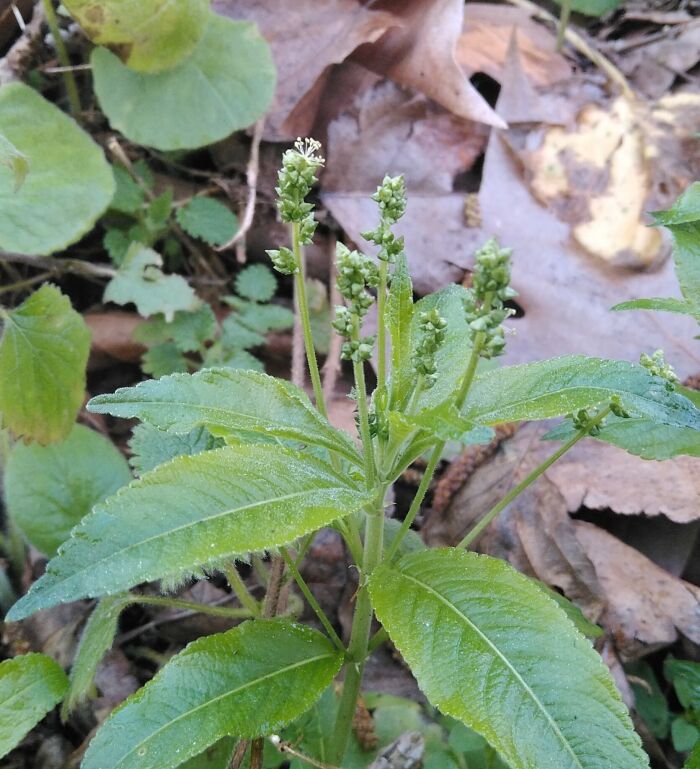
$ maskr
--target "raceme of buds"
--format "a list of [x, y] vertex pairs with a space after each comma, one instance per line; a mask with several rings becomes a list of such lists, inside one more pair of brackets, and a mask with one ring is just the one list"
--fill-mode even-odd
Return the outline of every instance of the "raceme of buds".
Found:
[[365, 239], [376, 244], [379, 248], [378, 259], [393, 264], [404, 249], [404, 237], [395, 237], [390, 228], [405, 214], [406, 202], [405, 178], [401, 175], [396, 177], [385, 176], [383, 181], [372, 198], [379, 206], [381, 219], [377, 229], [361, 233]]
[[435, 360], [436, 353], [445, 341], [447, 325], [447, 321], [440, 315], [436, 308], [429, 312], [422, 312], [419, 316], [419, 327], [421, 335], [413, 355], [413, 364], [417, 373], [424, 377], [424, 387], [429, 388], [435, 385], [437, 368]]
[[288, 247], [282, 247], [277, 250], [267, 250], [266, 252], [270, 258], [275, 269], [280, 273], [290, 275], [296, 273], [299, 268], [294, 253]]
[[476, 252], [476, 262], [472, 277], [472, 287], [468, 296], [463, 303], [473, 341], [479, 333], [483, 335], [480, 355], [485, 358], [495, 357], [503, 353], [505, 346], [505, 336], [502, 324], [514, 311], [503, 307], [504, 302], [516, 296], [516, 292], [510, 287], [511, 269], [510, 263], [511, 249], [501, 248], [495, 239], [491, 239]]
[[368, 257], [357, 251], [350, 251], [343, 243], [338, 243], [336, 248], [337, 280], [337, 286], [340, 294], [347, 300], [349, 312], [361, 318], [366, 314], [373, 301], [372, 296], [366, 291], [366, 287], [377, 287], [379, 280], [377, 267]]
[[358, 340], [354, 339], [347, 341], [342, 345], [341, 352], [341, 358], [345, 360], [351, 360], [357, 362], [368, 361], [371, 357], [375, 339], [372, 335]]
[[612, 414], [620, 418], [624, 418], [625, 419], [630, 418], [630, 414], [623, 406], [619, 395], [613, 395], [610, 402], [609, 407]]
[[640, 364], [652, 374], [666, 380], [667, 389], [672, 390], [678, 381], [678, 378], [672, 366], [665, 362], [663, 350], [658, 349], [650, 356], [643, 352], [640, 357]]
[[578, 430], [586, 430], [590, 436], [595, 436], [599, 434], [601, 429], [601, 424], [592, 425], [591, 423], [595, 416], [591, 416], [586, 409], [581, 409], [575, 414], [568, 415], [572, 420], [574, 428]]

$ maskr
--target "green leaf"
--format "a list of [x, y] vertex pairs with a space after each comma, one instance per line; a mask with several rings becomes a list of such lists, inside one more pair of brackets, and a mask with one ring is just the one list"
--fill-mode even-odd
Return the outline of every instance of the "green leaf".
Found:
[[604, 631], [600, 626], [589, 621], [580, 609], [580, 608], [563, 595], [552, 589], [539, 580], [533, 579], [536, 585], [550, 598], [556, 602], [579, 632], [583, 635], [589, 638], [594, 639], [601, 637]]
[[[616, 9], [621, 4], [622, 0], [572, 0], [571, 4], [571, 8], [574, 12], [597, 17]], [[557, 5], [561, 5], [563, 0], [553, 0]]]
[[700, 769], [700, 741], [696, 743], [696, 744], [689, 757], [684, 765], [684, 769]]
[[679, 701], [684, 708], [700, 711], [700, 663], [684, 660], [669, 658], [664, 663], [664, 673], [667, 679], [673, 683]]
[[216, 333], [217, 327], [216, 318], [210, 304], [202, 303], [197, 309], [191, 312], [181, 311], [176, 312], [172, 321], [168, 322], [163, 315], [157, 315], [140, 324], [134, 332], [134, 340], [148, 346], [172, 341], [180, 351], [185, 352], [199, 351], [203, 344], [212, 339]]
[[179, 769], [229, 769], [232, 757], [237, 744], [237, 740], [230, 738], [223, 738], [197, 756], [195, 756], [179, 766]]
[[639, 310], [650, 310], [675, 313], [694, 316], [698, 315], [698, 308], [694, 308], [690, 303], [674, 298], [651, 298], [647, 299], [640, 299], [623, 302], [612, 307], [612, 311]]
[[85, 371], [90, 345], [90, 333], [81, 315], [73, 310], [69, 300], [55, 286], [47, 284], [38, 289], [17, 308], [8, 312], [0, 311], [0, 317], [4, 323], [3, 334], [0, 343], [0, 410], [4, 423], [19, 437], [24, 436], [44, 444], [65, 438], [70, 431], [83, 401], [85, 385]]
[[664, 739], [668, 737], [670, 722], [670, 713], [667, 700], [650, 665], [643, 661], [637, 661], [626, 664], [625, 670], [634, 695], [635, 709], [648, 726], [652, 734], [658, 739]]
[[462, 416], [476, 423], [491, 425], [505, 422], [551, 418], [607, 402], [615, 395], [619, 396], [625, 408], [634, 416], [646, 417], [655, 423], [700, 429], [700, 411], [683, 395], [667, 389], [665, 380], [654, 376], [641, 366], [627, 362], [575, 356], [565, 356], [539, 362], [502, 368], [477, 375], [462, 412]]
[[15, 192], [19, 190], [23, 183], [29, 170], [29, 160], [26, 155], [18, 150], [4, 135], [0, 133], [0, 164], [9, 169], [12, 174], [14, 181], [14, 188]]
[[15, 444], [7, 462], [5, 478], [5, 494], [9, 514], [31, 544], [46, 555], [52, 557], [61, 543], [68, 538], [71, 530], [98, 503], [132, 480], [128, 465], [124, 457], [107, 438], [82, 425], [76, 424], [66, 440], [49, 446]]
[[159, 237], [166, 229], [172, 211], [173, 199], [173, 189], [169, 186], [164, 192], [152, 200], [148, 205], [144, 222], [145, 226], [152, 235], [153, 239]]
[[116, 186], [113, 198], [109, 207], [112, 210], [129, 215], [132, 215], [139, 211], [145, 204], [145, 193], [132, 177], [130, 173], [121, 165], [113, 165], [112, 170]]
[[392, 370], [395, 374], [391, 383], [391, 404], [403, 404], [409, 393], [415, 380], [415, 375], [410, 366], [412, 345], [413, 289], [406, 256], [403, 252], [397, 259], [387, 301], [387, 316], [391, 342], [392, 358]]
[[67, 677], [59, 665], [51, 658], [42, 654], [31, 653], [3, 661], [0, 665], [0, 757], [4, 756], [20, 743], [24, 737], [63, 697], [67, 687]]
[[236, 292], [242, 297], [257, 302], [268, 302], [274, 295], [277, 289], [277, 280], [271, 269], [262, 264], [256, 264], [247, 267], [237, 274], [235, 281]]
[[83, 769], [170, 769], [202, 751], [225, 736], [251, 738], [273, 733], [308, 709], [329, 684], [341, 666], [342, 658], [329, 641], [314, 629], [282, 621], [256, 621], [245, 623], [227, 632], [198, 639], [171, 660], [148, 685], [126, 701], [105, 723], [89, 746], [82, 764]]
[[[286, 308], [277, 304], [259, 304], [252, 302], [243, 302], [238, 299], [236, 305], [239, 319], [243, 324], [259, 333], [265, 333], [276, 330], [283, 330], [292, 327], [294, 320], [293, 312]], [[312, 329], [316, 328], [314, 335], [315, 341], [317, 334], [317, 319], [323, 321], [320, 317], [321, 313], [316, 313], [312, 311], [311, 318]], [[326, 312], [326, 320], [329, 318]]]
[[99, 395], [90, 401], [89, 410], [129, 418], [136, 417], [161, 429], [181, 434], [189, 432], [198, 426], [206, 426], [215, 436], [250, 432], [323, 447], [338, 453], [360, 467], [362, 462], [354, 443], [347, 434], [334, 428], [314, 409], [305, 393], [289, 382], [256, 372], [221, 369], [209, 369], [190, 375], [178, 375], [142, 382], [134, 387], [118, 389], [114, 394]]
[[683, 716], [678, 716], [671, 722], [671, 736], [674, 749], [679, 752], [684, 753], [693, 749], [700, 739], [700, 729], [694, 724], [689, 721]]
[[670, 209], [663, 211], [657, 211], [652, 213], [656, 226], [660, 225], [670, 227], [677, 225], [695, 223], [700, 221], [700, 182], [696, 181], [690, 185], [678, 199], [674, 203]]
[[95, 508], [71, 534], [41, 577], [6, 616], [13, 622], [41, 609], [64, 602], [116, 593], [146, 581], [161, 579], [171, 584], [204, 569], [217, 567], [222, 560], [283, 545], [358, 510], [370, 500], [372, 495], [316, 457], [275, 446], [257, 444], [230, 446], [192, 456], [181, 456], [144, 475]]
[[114, 54], [103, 48], [96, 48], [91, 56], [95, 90], [100, 104], [113, 129], [121, 131], [131, 141], [161, 150], [192, 149], [208, 145], [225, 138], [234, 131], [252, 125], [266, 110], [272, 101], [276, 78], [274, 65], [268, 44], [254, 25], [248, 22], [236, 22], [212, 14], [203, 37], [192, 54], [177, 67], [159, 74], [142, 74], [128, 69]]
[[220, 341], [208, 348], [205, 354], [203, 363], [205, 367], [223, 367], [228, 369], [232, 369], [264, 373], [265, 369], [263, 363], [256, 357], [247, 351], [240, 349], [226, 349]]
[[167, 321], [171, 321], [178, 310], [190, 311], [197, 308], [200, 300], [184, 278], [178, 275], [166, 275], [162, 273], [163, 260], [159, 254], [140, 243], [132, 243], [117, 274], [105, 288], [104, 300], [122, 305], [134, 303], [142, 316], [147, 317], [161, 312]]
[[[420, 536], [416, 531], [409, 529], [400, 543], [398, 550], [398, 555], [403, 555], [414, 552], [425, 550], [426, 546]], [[402, 522], [396, 519], [385, 518], [384, 523], [384, 534], [383, 545], [385, 553], [390, 550], [395, 538], [398, 534], [401, 528]]]
[[225, 244], [233, 237], [239, 227], [239, 223], [235, 214], [224, 204], [218, 200], [207, 197], [194, 197], [176, 211], [176, 217], [179, 224], [188, 234], [209, 244], [216, 246]]
[[141, 475], [178, 456], [189, 455], [195, 455], [224, 445], [222, 440], [214, 437], [203, 427], [198, 427], [185, 434], [176, 434], [155, 428], [147, 423], [140, 423], [134, 428], [129, 445], [132, 455], [129, 461], [136, 474]]
[[116, 228], [110, 228], [105, 233], [103, 240], [103, 246], [107, 252], [113, 264], [118, 267], [121, 266], [131, 244], [131, 240], [127, 233], [120, 229]]
[[77, 650], [71, 667], [68, 692], [62, 704], [61, 717], [65, 721], [73, 710], [88, 697], [98, 665], [111, 647], [118, 628], [120, 614], [130, 601], [129, 596], [119, 594], [104, 598], [98, 602], [83, 630]]
[[30, 159], [31, 168], [20, 190], [16, 190], [15, 172], [0, 164], [0, 249], [34, 255], [46, 255], [63, 249], [88, 232], [110, 203], [115, 189], [113, 175], [101, 149], [74, 121], [28, 86], [16, 82], [0, 87], [0, 131], [15, 148]]
[[156, 378], [177, 373], [186, 373], [189, 369], [187, 360], [174, 343], [169, 342], [161, 344], [155, 345], [145, 352], [142, 357], [142, 368], [144, 372]]
[[369, 588], [376, 614], [412, 670], [423, 692], [434, 706], [483, 735], [514, 769], [552, 768], [563, 769], [639, 769], [649, 764], [608, 670], [587, 640], [578, 633], [561, 609], [530, 580], [502, 561], [457, 549], [444, 549], [406, 555], [395, 566], [383, 564], [371, 574]]
[[265, 342], [265, 337], [256, 330], [251, 328], [245, 323], [241, 319], [237, 314], [232, 313], [222, 322], [222, 333], [221, 342], [223, 347], [228, 350], [234, 350], [247, 349], [262, 346]]
[[62, 0], [65, 6], [93, 42], [106, 46], [119, 53], [126, 65], [141, 72], [157, 72], [175, 67], [190, 55], [202, 37], [209, 19], [209, 0]]

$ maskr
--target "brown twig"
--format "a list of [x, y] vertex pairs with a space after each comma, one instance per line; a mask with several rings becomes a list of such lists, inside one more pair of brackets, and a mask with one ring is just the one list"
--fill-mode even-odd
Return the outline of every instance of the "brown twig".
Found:
[[248, 198], [241, 219], [239, 229], [229, 241], [214, 250], [221, 252], [237, 245], [236, 254], [238, 263], [245, 263], [246, 259], [245, 246], [245, 237], [253, 222], [257, 196], [257, 186], [259, 170], [259, 149], [265, 122], [264, 117], [256, 122], [253, 133], [249, 161], [247, 166], [246, 175], [248, 190]]
[[116, 270], [110, 266], [103, 264], [97, 264], [76, 259], [59, 259], [52, 257], [33, 256], [9, 252], [0, 252], [0, 261], [23, 264], [36, 268], [59, 274], [68, 273], [89, 277], [111, 278], [116, 275]]
[[239, 742], [233, 754], [229, 767], [229, 769], [239, 769], [245, 757], [250, 741], [246, 739]]
[[269, 740], [277, 749], [280, 753], [292, 755], [301, 761], [317, 769], [341, 769], [331, 764], [324, 763], [306, 755], [294, 748], [292, 744], [286, 741], [281, 740], [277, 735], [272, 735]]

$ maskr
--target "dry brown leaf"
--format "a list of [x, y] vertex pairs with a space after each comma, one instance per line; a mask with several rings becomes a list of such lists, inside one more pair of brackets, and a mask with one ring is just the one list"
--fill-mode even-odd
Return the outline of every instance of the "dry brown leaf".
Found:
[[[309, 132], [314, 122], [322, 89], [317, 83], [332, 65], [341, 62], [361, 44], [375, 41], [396, 22], [392, 14], [364, 7], [355, 0], [297, 0], [292, 4], [279, 0], [214, 0], [212, 7], [216, 12], [234, 19], [243, 19], [256, 22], [271, 46], [278, 74], [278, 78], [275, 100], [267, 118], [265, 138], [278, 140]], [[305, 96], [304, 108], [298, 111], [295, 118], [295, 132], [290, 132], [283, 124]]]
[[525, 74], [534, 83], [540, 86], [548, 86], [570, 77], [572, 69], [565, 57], [556, 52], [556, 37], [552, 32], [534, 21], [526, 10], [520, 8], [482, 3], [468, 3], [466, 7], [464, 31], [457, 43], [457, 60], [470, 75], [477, 72], [483, 72], [500, 82], [503, 76], [509, 46], [513, 31], [517, 29], [519, 46]]
[[113, 364], [115, 360], [129, 363], [138, 363], [145, 350], [144, 346], [134, 341], [133, 336], [135, 329], [143, 322], [143, 318], [135, 313], [115, 311], [114, 312], [92, 313], [85, 314], [84, 318], [91, 332], [91, 349], [88, 369], [93, 370], [105, 367]]

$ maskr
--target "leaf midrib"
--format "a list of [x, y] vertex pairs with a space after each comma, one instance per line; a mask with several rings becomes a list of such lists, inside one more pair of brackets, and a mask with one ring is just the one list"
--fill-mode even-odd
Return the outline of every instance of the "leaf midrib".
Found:
[[200, 710], [227, 698], [240, 693], [246, 689], [298, 668], [326, 659], [332, 659], [335, 653], [327, 652], [327, 653], [303, 660], [284, 667], [248, 682], [206, 701], [200, 705], [183, 713], [160, 727], [138, 743], [120, 759], [118, 766], [123, 765], [127, 758], [145, 744], [155, 739], [158, 734], [171, 727], [179, 721], [190, 716]]
[[508, 659], [483, 631], [476, 625], [453, 603], [440, 593], [430, 586], [416, 578], [404, 572], [398, 572], [406, 579], [413, 582], [436, 598], [465, 622], [493, 651], [496, 656], [502, 661], [504, 665], [512, 674], [545, 717], [551, 726], [553, 731], [574, 760], [577, 767], [584, 769], [583, 765], [557, 724], [535, 693]]

